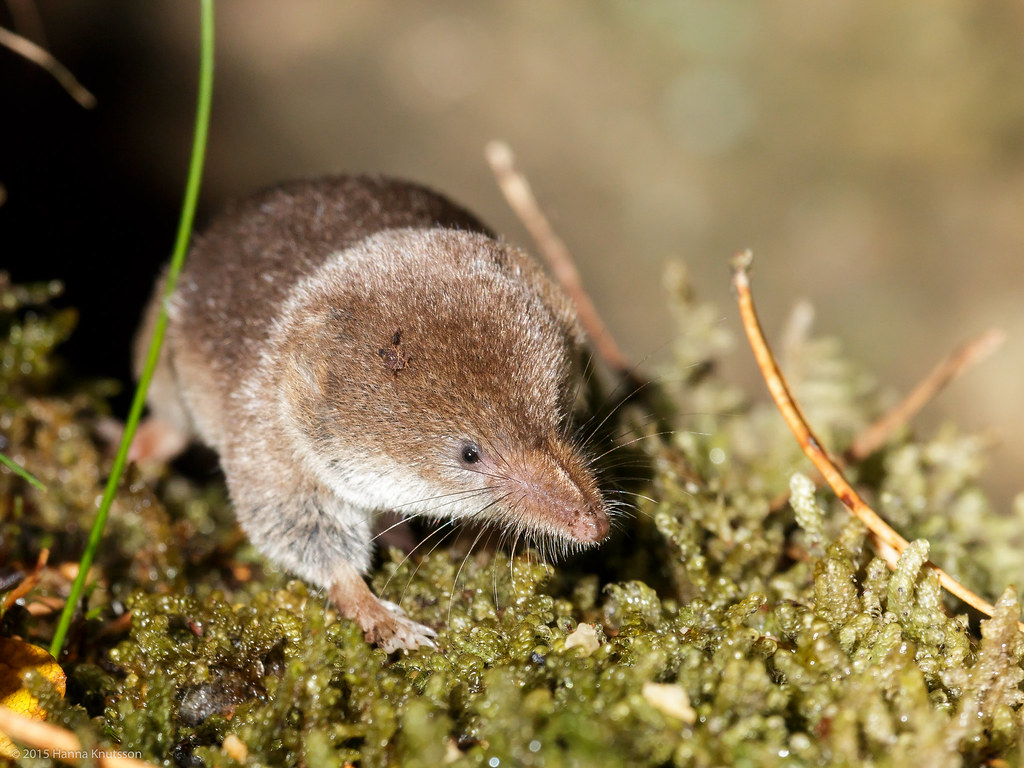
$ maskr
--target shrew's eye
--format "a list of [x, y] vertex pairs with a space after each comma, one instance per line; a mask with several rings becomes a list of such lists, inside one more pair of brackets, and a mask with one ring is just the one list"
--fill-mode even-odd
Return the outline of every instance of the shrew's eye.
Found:
[[479, 446], [473, 442], [464, 442], [461, 448], [460, 458], [463, 463], [468, 465], [478, 463], [481, 459], [481, 452]]

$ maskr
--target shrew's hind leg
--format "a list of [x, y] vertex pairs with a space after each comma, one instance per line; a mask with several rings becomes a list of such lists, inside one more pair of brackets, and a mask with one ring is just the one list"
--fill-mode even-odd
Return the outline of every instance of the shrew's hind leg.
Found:
[[[131, 462], [166, 462], [183, 452], [194, 436], [192, 421], [179, 389], [174, 366], [172, 347], [172, 331], [167, 332], [147, 395], [147, 402], [151, 410], [151, 414], [139, 424], [128, 457]], [[143, 316], [142, 322], [133, 343], [133, 374], [136, 379], [140, 378], [147, 359], [152, 334], [163, 302], [164, 280], [161, 276]], [[123, 431], [109, 427], [111, 438], [116, 433], [116, 441], [120, 440]]]

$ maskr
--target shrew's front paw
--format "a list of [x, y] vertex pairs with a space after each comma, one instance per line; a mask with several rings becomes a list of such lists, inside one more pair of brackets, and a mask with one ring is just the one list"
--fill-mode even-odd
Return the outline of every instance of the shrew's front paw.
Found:
[[346, 563], [336, 568], [336, 579], [329, 589], [330, 596], [341, 615], [354, 621], [362, 628], [366, 640], [377, 645], [389, 653], [402, 649], [411, 650], [421, 647], [435, 648], [436, 632], [430, 628], [412, 621], [396, 603], [380, 600], [374, 595], [358, 573]]
[[363, 626], [365, 638], [390, 653], [400, 649], [411, 650], [421, 647], [436, 648], [434, 641], [437, 635], [434, 630], [411, 620], [398, 604], [382, 600], [378, 603], [385, 611], [377, 616], [371, 626]]

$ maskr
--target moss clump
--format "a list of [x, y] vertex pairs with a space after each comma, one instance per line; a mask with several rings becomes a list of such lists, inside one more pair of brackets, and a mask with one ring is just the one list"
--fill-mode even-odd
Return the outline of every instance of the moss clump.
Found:
[[[79, 625], [66, 701], [40, 690], [53, 715], [89, 744], [120, 745], [162, 765], [438, 766], [891, 765], [980, 765], [1021, 761], [1024, 639], [1016, 625], [1020, 607], [1011, 588], [1002, 593], [995, 618], [977, 623], [946, 598], [924, 563], [929, 557], [981, 589], [999, 592], [1023, 573], [1024, 501], [1011, 519], [995, 519], [977, 486], [978, 442], [947, 427], [921, 443], [903, 437], [851, 473], [913, 542], [891, 574], [835, 500], [796, 474], [807, 466], [771, 405], [749, 405], [738, 391], [718, 379], [713, 361], [730, 347], [713, 310], [693, 302], [681, 272], [674, 279], [682, 337], [657, 420], [679, 422], [671, 438], [655, 437], [647, 415], [626, 410], [621, 425], [634, 433], [651, 478], [625, 531], [595, 554], [552, 568], [535, 555], [437, 548], [422, 556], [386, 551], [372, 577], [374, 589], [439, 630], [438, 649], [391, 657], [365, 644], [354, 625], [336, 619], [322, 595], [263, 566], [236, 532], [217, 481], [203, 487], [170, 473], [126, 484], [112, 515], [113, 534], [97, 566], [92, 618]], [[45, 540], [70, 555], [79, 541], [62, 530], [83, 524], [107, 462], [89, 427], [97, 403], [75, 408], [53, 394], [42, 402], [16, 377], [7, 381], [13, 450], [54, 489], [49, 499], [3, 474], [5, 511], [4, 551], [25, 568]], [[868, 379], [842, 358], [834, 342], [794, 340], [786, 350], [804, 408], [836, 452], [879, 412], [880, 395]], [[8, 611], [2, 629], [45, 638], [49, 620]], [[581, 622], [592, 625], [599, 645], [566, 646]], [[73, 452], [91, 466], [72, 471], [59, 458]], [[63, 584], [52, 574], [41, 590], [59, 594]], [[793, 484], [792, 506], [778, 501]]]

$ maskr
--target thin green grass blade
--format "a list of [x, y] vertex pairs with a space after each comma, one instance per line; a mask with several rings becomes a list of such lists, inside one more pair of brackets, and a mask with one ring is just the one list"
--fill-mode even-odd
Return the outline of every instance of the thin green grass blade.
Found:
[[46, 486], [37, 478], [21, 466], [4, 454], [0, 452], [0, 464], [4, 465], [17, 475], [36, 488], [44, 492], [48, 491]]
[[[84, 590], [88, 572], [94, 560], [108, 515], [127, 462], [127, 455], [144, 407], [148, 388], [154, 373], [167, 324], [166, 306], [161, 310], [154, 329], [143, 371], [135, 391], [122, 439], [84, 552], [79, 565], [79, 570], [65, 605], [50, 648], [51, 655], [58, 658], [64, 644], [77, 605]], [[165, 300], [172, 294], [185, 259], [192, 228], [205, 156], [209, 124], [213, 81], [214, 23], [214, 0], [200, 0], [201, 14], [201, 41], [198, 100], [191, 160], [178, 232], [165, 286]]]

